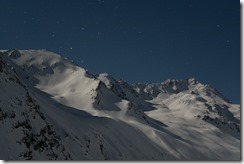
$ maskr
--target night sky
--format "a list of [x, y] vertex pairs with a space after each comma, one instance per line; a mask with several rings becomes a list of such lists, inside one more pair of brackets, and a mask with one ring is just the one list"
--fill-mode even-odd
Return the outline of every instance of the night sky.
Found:
[[106, 72], [118, 79], [123, 79], [130, 83], [139, 82], [161, 82], [167, 79], [183, 79], [194, 77], [202, 83], [207, 83], [215, 87], [228, 98], [235, 103], [240, 103], [240, 1], [236, 0], [1, 0], [0, 18], [1, 22], [0, 31], [0, 37], [1, 49], [47, 49], [74, 60], [76, 63], [89, 70], [90, 73], [95, 74]]

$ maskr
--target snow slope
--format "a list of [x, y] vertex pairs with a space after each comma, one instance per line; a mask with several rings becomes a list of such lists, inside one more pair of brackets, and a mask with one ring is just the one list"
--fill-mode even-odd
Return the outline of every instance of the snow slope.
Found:
[[105, 73], [97, 75], [93, 75], [69, 60], [46, 50], [9, 50], [0, 52], [0, 91], [5, 94], [0, 95], [0, 108], [1, 144], [0, 158], [6, 160], [30, 159], [53, 160], [71, 159], [76, 160], [194, 160], [240, 160], [240, 105], [232, 104], [215, 89], [208, 85], [202, 84], [195, 79], [179, 80], [170, 80], [157, 84], [136, 84], [130, 85], [124, 81], [117, 80]]

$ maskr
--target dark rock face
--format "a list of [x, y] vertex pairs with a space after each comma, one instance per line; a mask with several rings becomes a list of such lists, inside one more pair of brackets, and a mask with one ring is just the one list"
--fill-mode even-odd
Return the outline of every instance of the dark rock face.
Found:
[[[8, 68], [7, 64], [3, 62], [1, 55], [0, 58], [0, 88], [6, 86], [10, 83], [14, 87], [20, 88], [21, 92], [16, 92], [9, 96], [11, 99], [9, 100], [11, 103], [10, 107], [4, 107], [5, 105], [0, 101], [0, 126], [2, 130], [11, 131], [14, 133], [18, 133], [18, 136], [16, 136], [16, 143], [20, 145], [23, 151], [19, 152], [18, 159], [24, 159], [26, 160], [37, 159], [36, 152], [44, 155], [42, 156], [47, 156], [47, 159], [72, 159], [71, 155], [67, 152], [62, 144], [62, 140], [56, 132], [52, 125], [47, 119], [41, 108], [32, 97], [34, 95], [30, 93], [28, 87], [16, 76], [12, 70]], [[10, 57], [18, 57], [19, 54], [16, 52], [12, 52]], [[39, 127], [35, 126], [38, 121], [39, 123]]]

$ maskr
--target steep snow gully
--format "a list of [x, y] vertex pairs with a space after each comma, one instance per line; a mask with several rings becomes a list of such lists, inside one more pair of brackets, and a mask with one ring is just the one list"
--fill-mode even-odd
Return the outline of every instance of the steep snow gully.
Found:
[[195, 79], [177, 80], [167, 80], [161, 83], [153, 84], [145, 84], [139, 83], [131, 85], [125, 81], [117, 80], [105, 73], [97, 75], [93, 75], [68, 59], [46, 50], [1, 50], [0, 55], [0, 128], [0, 159], [5, 160], [240, 160], [240, 105], [233, 104], [221, 95], [217, 90], [210, 86], [199, 82]]

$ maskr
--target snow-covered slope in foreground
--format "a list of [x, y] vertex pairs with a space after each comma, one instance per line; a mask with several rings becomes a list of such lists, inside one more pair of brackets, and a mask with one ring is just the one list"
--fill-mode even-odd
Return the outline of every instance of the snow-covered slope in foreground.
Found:
[[202, 84], [195, 79], [179, 80], [168, 80], [162, 83], [154, 84], [139, 84], [130, 85], [124, 81], [117, 80], [107, 74], [93, 75], [71, 61], [56, 54], [45, 50], [10, 50], [0, 52], [0, 88], [1, 92], [0, 101], [0, 147], [0, 159], [8, 160], [29, 159], [45, 160], [49, 159], [56, 160], [68, 159], [77, 160], [240, 160], [240, 105], [230, 103], [215, 89], [208, 85]]

